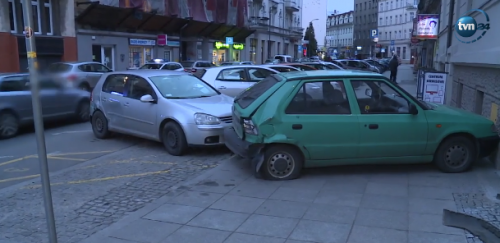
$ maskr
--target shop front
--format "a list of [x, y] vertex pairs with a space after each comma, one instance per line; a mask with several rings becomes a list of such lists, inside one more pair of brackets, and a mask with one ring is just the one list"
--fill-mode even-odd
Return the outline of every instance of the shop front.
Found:
[[211, 60], [217, 65], [219, 65], [224, 62], [238, 62], [242, 61], [241, 59], [241, 55], [245, 48], [245, 45], [241, 43], [227, 44], [223, 42], [217, 41], [219, 42], [214, 42], [213, 60]]
[[144, 63], [149, 61], [155, 58], [154, 54], [154, 48], [156, 45], [156, 40], [146, 39], [129, 39], [129, 69], [138, 68], [145, 64]]

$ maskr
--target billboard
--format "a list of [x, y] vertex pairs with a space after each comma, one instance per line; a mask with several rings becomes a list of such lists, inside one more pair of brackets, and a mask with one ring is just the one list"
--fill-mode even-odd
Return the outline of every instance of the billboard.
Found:
[[418, 14], [417, 17], [417, 21], [416, 38], [421, 39], [436, 39], [438, 38], [439, 30], [439, 14]]

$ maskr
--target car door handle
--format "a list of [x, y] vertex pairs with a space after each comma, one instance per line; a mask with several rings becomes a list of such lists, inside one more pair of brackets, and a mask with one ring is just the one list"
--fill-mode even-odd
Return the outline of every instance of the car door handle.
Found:
[[111, 102], [120, 102], [118, 100], [111, 98], [107, 99]]
[[129, 106], [129, 103], [127, 102], [122, 104], [124, 105], [122, 106]]
[[303, 124], [293, 124], [292, 127], [293, 130], [301, 130], [303, 126], [301, 125]]
[[226, 89], [226, 87], [224, 86], [219, 86], [218, 89]]
[[378, 129], [379, 125], [377, 124], [369, 124], [368, 127], [370, 129]]

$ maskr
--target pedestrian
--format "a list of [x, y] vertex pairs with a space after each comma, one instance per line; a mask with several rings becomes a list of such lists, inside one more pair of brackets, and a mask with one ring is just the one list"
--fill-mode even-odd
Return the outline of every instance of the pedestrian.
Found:
[[389, 62], [390, 77], [390, 81], [394, 83], [397, 83], [397, 71], [399, 64], [399, 60], [396, 54], [393, 51], [393, 55], [390, 61]]

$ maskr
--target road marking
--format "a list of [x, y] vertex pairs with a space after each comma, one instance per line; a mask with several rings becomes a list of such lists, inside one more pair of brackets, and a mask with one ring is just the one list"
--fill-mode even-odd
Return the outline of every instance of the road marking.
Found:
[[81, 130], [79, 131], [68, 131], [56, 133], [51, 134], [53, 135], [57, 135], [56, 136], [58, 135], [67, 134], [79, 133], [88, 132], [92, 132], [92, 130]]
[[81, 159], [73, 158], [59, 157], [51, 156], [47, 156], [47, 159], [65, 160], [78, 161], [87, 161], [87, 159]]
[[60, 156], [77, 155], [95, 154], [106, 153], [111, 153], [116, 151], [91, 151], [89, 152], [81, 152], [65, 153], [60, 153], [54, 154], [52, 155], [57, 155], [58, 157]]
[[17, 177], [6, 179], [0, 180], [0, 183], [8, 182], [12, 181], [21, 180], [30, 179], [34, 178], [39, 177], [39, 174], [35, 174], [37, 175], [31, 175], [19, 177]]
[[30, 155], [28, 156], [23, 157], [16, 159], [15, 159], [8, 161], [0, 163], [0, 166], [3, 166], [17, 162], [27, 159], [32, 158], [36, 158], [36, 155]]
[[0, 159], [9, 158], [15, 157], [13, 156], [0, 156]]
[[3, 171], [5, 172], [24, 172], [29, 170], [29, 168], [8, 168]]
[[[168, 170], [164, 170], [166, 171], [160, 171], [141, 173], [116, 176], [100, 178], [98, 178], [83, 180], [71, 181], [67, 182], [51, 183], [51, 186], [65, 185], [86, 184], [86, 183], [99, 182], [114, 180], [119, 179], [137, 177], [144, 176], [162, 174], [171, 172]], [[34, 189], [39, 188], [42, 186], [40, 185], [32, 185], [21, 188], [22, 189]]]

